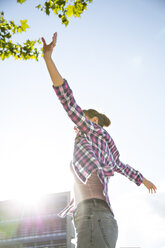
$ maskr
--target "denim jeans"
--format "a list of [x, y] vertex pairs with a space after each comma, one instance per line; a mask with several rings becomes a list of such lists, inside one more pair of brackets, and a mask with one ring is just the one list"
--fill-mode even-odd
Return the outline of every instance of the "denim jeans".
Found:
[[115, 248], [118, 235], [118, 228], [116, 220], [115, 220], [113, 212], [111, 211], [105, 201], [96, 199], [90, 199], [84, 201], [79, 204], [74, 214], [74, 218], [73, 218], [77, 239], [77, 244], [76, 248]]

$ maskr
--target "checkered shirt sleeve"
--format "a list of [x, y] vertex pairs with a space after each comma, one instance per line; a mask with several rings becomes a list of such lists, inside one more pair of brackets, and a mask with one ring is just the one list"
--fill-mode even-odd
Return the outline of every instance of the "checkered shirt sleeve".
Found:
[[96, 125], [90, 121], [85, 117], [85, 115], [82, 110], [77, 104], [74, 98], [73, 93], [68, 84], [66, 80], [64, 78], [64, 82], [61, 86], [55, 87], [53, 84], [53, 87], [59, 99], [67, 113], [71, 120], [78, 126], [79, 130], [85, 133], [93, 132], [97, 132], [100, 128]]
[[118, 158], [115, 163], [114, 171], [115, 171], [125, 176], [131, 181], [132, 181], [139, 186], [140, 186], [143, 180], [143, 175], [138, 171], [133, 168], [127, 164], [122, 163]]

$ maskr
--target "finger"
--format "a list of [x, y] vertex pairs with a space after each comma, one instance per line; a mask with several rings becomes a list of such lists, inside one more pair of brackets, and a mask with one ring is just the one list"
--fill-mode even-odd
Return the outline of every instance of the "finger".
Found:
[[156, 188], [154, 184], [153, 183], [152, 188], [153, 193], [156, 192]]
[[155, 185], [153, 185], [153, 188], [156, 190], [157, 189]]
[[55, 40], [57, 40], [57, 32], [55, 32], [54, 35]]
[[56, 40], [54, 36], [53, 35], [53, 39], [52, 44], [53, 42], [53, 47], [57, 46], [56, 45]]
[[153, 186], [153, 189], [156, 194], [156, 188], [157, 190], [156, 186]]
[[46, 46], [47, 45], [45, 40], [42, 36], [41, 40], [42, 40], [44, 46]]
[[53, 38], [53, 46], [57, 45], [56, 44], [57, 38], [57, 33], [58, 32], [54, 33]]

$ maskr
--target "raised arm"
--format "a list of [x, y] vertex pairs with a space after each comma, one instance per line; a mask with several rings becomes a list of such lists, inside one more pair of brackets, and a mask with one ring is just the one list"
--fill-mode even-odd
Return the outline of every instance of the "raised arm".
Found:
[[53, 87], [55, 91], [65, 110], [70, 118], [77, 126], [80, 130], [81, 131], [86, 133], [91, 132], [96, 132], [96, 131], [100, 132], [100, 127], [88, 120], [82, 110], [77, 104], [73, 96], [72, 90], [70, 88], [66, 80], [62, 78], [55, 65], [51, 57], [53, 50], [56, 45], [57, 39], [57, 33], [54, 33], [51, 43], [47, 45], [45, 40], [42, 36], [43, 48], [44, 59], [46, 63], [46, 65], [53, 83]]
[[56, 87], [60, 86], [64, 83], [64, 79], [62, 78], [55, 65], [51, 57], [53, 50], [56, 45], [57, 39], [57, 32], [55, 33], [54, 34], [52, 38], [52, 42], [51, 43], [47, 45], [45, 40], [42, 36], [43, 48], [44, 59], [46, 63], [46, 65], [48, 70], [54, 86]]

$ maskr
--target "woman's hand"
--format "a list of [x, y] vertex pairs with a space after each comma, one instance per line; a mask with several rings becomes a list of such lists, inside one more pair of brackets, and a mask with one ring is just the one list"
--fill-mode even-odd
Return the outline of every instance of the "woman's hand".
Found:
[[143, 183], [147, 188], [149, 191], [149, 193], [154, 193], [152, 192], [156, 193], [157, 188], [156, 187], [153, 183], [149, 181], [145, 178], [143, 178]]
[[76, 133], [77, 135], [79, 131], [77, 127], [75, 125], [74, 129]]
[[47, 59], [45, 58], [50, 58], [52, 54], [53, 50], [56, 45], [57, 39], [57, 32], [55, 32], [52, 38], [52, 42], [51, 43], [47, 45], [45, 39], [42, 37], [41, 39], [43, 43], [43, 50], [44, 58]]

